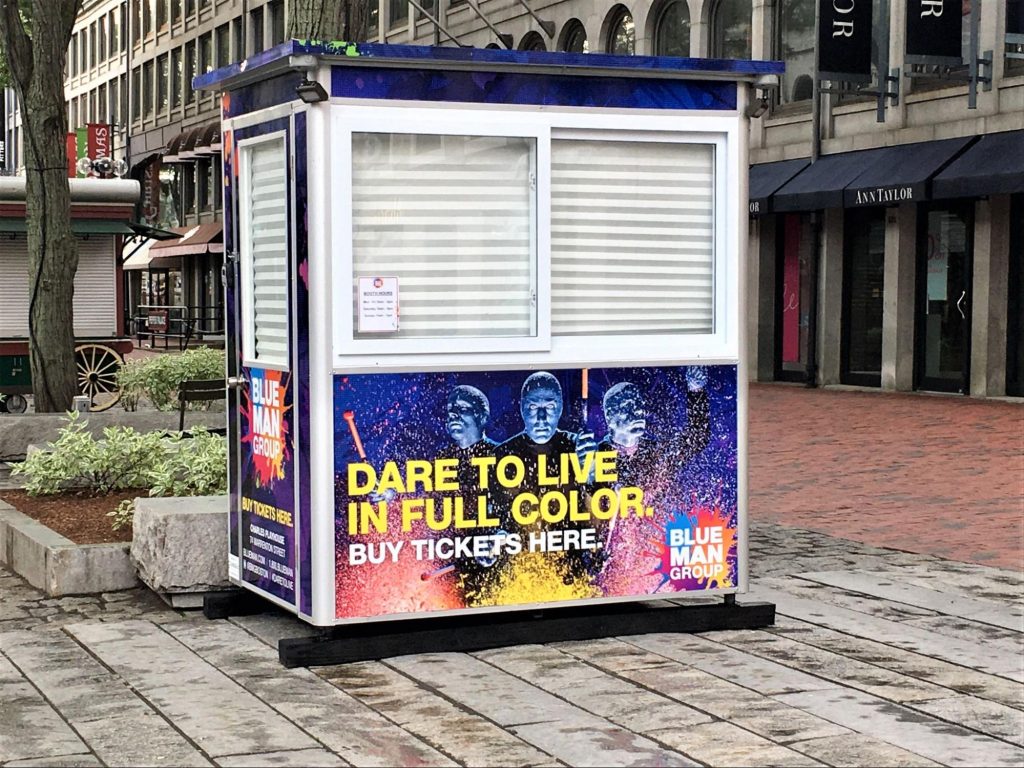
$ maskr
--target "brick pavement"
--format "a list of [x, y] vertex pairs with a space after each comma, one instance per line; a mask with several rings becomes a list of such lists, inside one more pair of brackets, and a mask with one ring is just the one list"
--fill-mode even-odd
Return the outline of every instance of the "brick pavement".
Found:
[[1024, 407], [1020, 403], [954, 397], [806, 388], [779, 384], [755, 384], [750, 386], [750, 518], [815, 530], [871, 544], [1007, 568], [1024, 569]]

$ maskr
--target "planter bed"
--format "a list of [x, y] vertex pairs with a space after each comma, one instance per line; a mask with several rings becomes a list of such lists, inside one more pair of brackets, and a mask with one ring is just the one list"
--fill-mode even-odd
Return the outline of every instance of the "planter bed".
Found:
[[[52, 497], [44, 504], [41, 497], [33, 499], [20, 491], [1, 491], [0, 499], [0, 562], [52, 597], [114, 591], [133, 588], [138, 585], [138, 578], [130, 556], [131, 529], [113, 532], [106, 513], [117, 506], [122, 498], [134, 498], [140, 492], [134, 491], [91, 499], [72, 495]], [[60, 526], [77, 541], [49, 527], [44, 521]], [[12, 506], [9, 501], [26, 506], [27, 514]]]

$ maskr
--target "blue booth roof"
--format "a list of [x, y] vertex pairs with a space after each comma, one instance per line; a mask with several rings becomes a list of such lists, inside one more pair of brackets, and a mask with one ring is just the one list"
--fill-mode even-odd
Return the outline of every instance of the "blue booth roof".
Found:
[[626, 70], [631, 78], [666, 77], [736, 80], [750, 80], [762, 75], [781, 74], [784, 70], [783, 62], [668, 57], [630, 56], [597, 53], [577, 53], [509, 50], [463, 47], [437, 47], [364, 43], [328, 42], [290, 40], [243, 61], [198, 76], [192, 81], [196, 90], [228, 90], [272, 76], [282, 70], [292, 68], [291, 57], [310, 56], [335, 62], [371, 66], [376, 63], [413, 68], [454, 68], [487, 71], [507, 69], [557, 71], [561, 74], [620, 75]]

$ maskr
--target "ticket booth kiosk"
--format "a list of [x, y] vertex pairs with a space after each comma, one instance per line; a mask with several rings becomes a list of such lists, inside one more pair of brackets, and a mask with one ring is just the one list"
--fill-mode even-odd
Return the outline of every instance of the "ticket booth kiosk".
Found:
[[[222, 91], [227, 311], [231, 389], [230, 579], [318, 627], [349, 625], [315, 647], [320, 659], [342, 660], [416, 650], [428, 627], [460, 627], [447, 651], [542, 638], [620, 633], [640, 627], [693, 629], [770, 624], [773, 607], [734, 602], [747, 583], [745, 386], [742, 281], [746, 248], [747, 106], [753, 84], [782, 70], [774, 63], [290, 41], [253, 59], [197, 78], [195, 87]], [[723, 598], [684, 618], [638, 619], [682, 613], [650, 609], [650, 602], [695, 596]], [[284, 663], [310, 663], [309, 646], [298, 644], [281, 648]]]

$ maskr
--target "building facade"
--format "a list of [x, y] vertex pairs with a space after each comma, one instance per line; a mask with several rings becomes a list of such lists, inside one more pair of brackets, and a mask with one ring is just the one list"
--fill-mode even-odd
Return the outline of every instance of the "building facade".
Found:
[[[973, 25], [971, 0], [943, 0], [944, 11], [962, 17], [963, 60], [982, 59], [975, 96], [967, 80], [969, 67], [916, 64], [906, 54], [907, 0], [873, 0], [873, 82], [860, 90], [835, 82], [821, 99], [819, 141], [812, 140], [815, 0], [479, 0], [382, 0], [375, 1], [371, 39], [385, 42], [633, 54], [784, 60], [788, 68], [776, 88], [763, 92], [765, 108], [752, 124], [750, 249], [747, 282], [748, 343], [751, 378], [912, 390], [963, 392], [978, 396], [1024, 396], [1024, 266], [1024, 167], [1016, 174], [1024, 149], [1024, 0], [975, 0]], [[153, 225], [182, 228], [188, 246], [134, 255], [129, 302], [190, 306], [203, 318], [220, 311], [219, 190], [216, 97], [192, 91], [190, 78], [284, 41], [288, 24], [288, 0], [97, 0], [85, 3], [69, 54], [69, 125], [107, 119], [115, 125], [115, 151], [122, 151], [144, 187], [144, 214]], [[17, 109], [7, 118], [8, 163], [17, 166]], [[880, 110], [872, 91], [893, 91]]]
[[[749, 272], [747, 281], [748, 345], [751, 378], [876, 387], [881, 389], [961, 392], [979, 396], [1024, 396], [1022, 269], [1024, 246], [1024, 40], [1020, 34], [1024, 4], [1017, 0], [977, 0], [975, 24], [971, 23], [971, 0], [945, 0], [944, 11], [961, 18], [963, 60], [983, 59], [975, 104], [971, 104], [968, 66], [919, 64], [905, 54], [908, 0], [873, 0], [873, 83], [857, 92], [847, 84], [831, 83], [820, 110], [820, 143], [811, 140], [816, 0], [633, 0], [624, 4], [597, 0], [534, 1], [492, 0], [478, 4], [486, 20], [468, 3], [454, 0], [421, 3], [445, 26], [442, 30], [401, 0], [381, 4], [381, 39], [391, 42], [451, 43], [448, 33], [469, 45], [650, 55], [782, 59], [788, 67], [776, 90], [766, 93], [766, 112], [753, 122]], [[880, 115], [876, 96], [863, 91], [897, 91]]]

